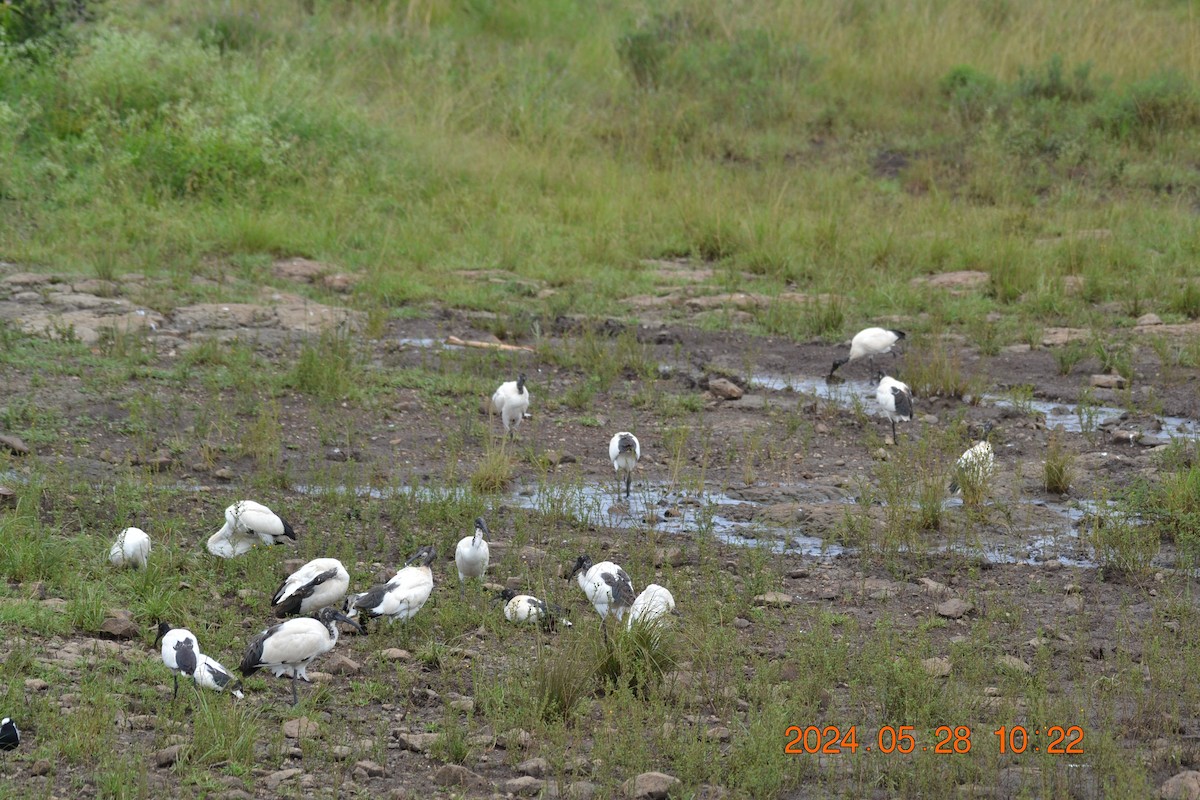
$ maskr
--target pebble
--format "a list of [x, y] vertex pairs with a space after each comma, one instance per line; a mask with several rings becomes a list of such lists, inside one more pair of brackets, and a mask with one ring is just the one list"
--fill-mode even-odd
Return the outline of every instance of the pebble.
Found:
[[645, 772], [625, 781], [622, 787], [625, 796], [633, 800], [666, 800], [681, 783], [676, 777], [660, 772]]

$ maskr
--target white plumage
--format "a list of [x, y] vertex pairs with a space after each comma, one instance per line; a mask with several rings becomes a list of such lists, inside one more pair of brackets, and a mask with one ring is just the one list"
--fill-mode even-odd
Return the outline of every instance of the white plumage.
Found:
[[504, 608], [505, 618], [509, 621], [518, 624], [529, 622], [537, 622], [546, 628], [552, 630], [556, 624], [561, 624], [566, 627], [572, 627], [572, 623], [565, 617], [565, 611], [561, 608], [529, 595], [519, 594], [513, 589], [505, 589], [500, 592], [500, 597], [507, 602]]
[[376, 586], [365, 592], [348, 597], [346, 603], [347, 615], [355, 618], [360, 612], [365, 613], [368, 618], [385, 617], [392, 621], [398, 620], [405, 621], [413, 617], [423, 606], [431, 595], [434, 583], [431, 565], [436, 556], [435, 548], [427, 546], [421, 548], [388, 583]]
[[605, 561], [593, 564], [587, 555], [580, 555], [567, 579], [574, 577], [578, 574], [578, 582], [588, 599], [603, 619], [611, 615], [620, 621], [635, 599], [631, 580], [624, 570], [613, 562]]
[[297, 678], [309, 682], [305, 669], [317, 657], [333, 649], [339, 638], [337, 623], [341, 621], [347, 622], [363, 633], [361, 626], [336, 609], [327, 606], [321, 609], [317, 618], [304, 617], [287, 620], [266, 629], [250, 642], [239, 668], [243, 676], [248, 677], [260, 669], [270, 669], [275, 676], [291, 675], [294, 706], [298, 701], [295, 682]]
[[619, 480], [624, 471], [625, 483], [625, 495], [628, 499], [630, 494], [632, 475], [640, 458], [640, 444], [637, 438], [630, 432], [619, 432], [612, 437], [609, 446], [609, 455]]
[[879, 373], [877, 377], [879, 382], [876, 391], [876, 399], [890, 421], [892, 426], [892, 442], [896, 443], [896, 421], [902, 421], [906, 422], [911, 420], [913, 411], [912, 394], [908, 385], [883, 374]]
[[242, 500], [228, 507], [225, 512], [226, 523], [207, 540], [207, 549], [213, 554], [227, 559], [246, 553], [257, 543], [270, 545], [283, 543], [285, 539], [296, 540], [295, 532], [289, 523], [262, 504], [248, 500]]
[[474, 535], [470, 537], [464, 537], [457, 544], [455, 555], [455, 560], [460, 580], [460, 584], [468, 578], [478, 578], [484, 575], [489, 564], [489, 547], [484, 538], [490, 532], [483, 518], [476, 518]]
[[119, 534], [109, 553], [109, 560], [116, 567], [129, 566], [137, 568], [146, 568], [151, 548], [150, 537], [142, 530], [135, 527], [129, 527], [122, 530]]
[[241, 687], [241, 682], [234, 679], [230, 672], [223, 667], [219, 662], [207, 655], [201, 653], [198, 657], [193, 679], [197, 685], [220, 692], [228, 688], [233, 696], [240, 699], [244, 697]]
[[993, 447], [988, 440], [993, 427], [990, 422], [984, 425], [982, 439], [964, 452], [958, 459], [955, 466], [955, 474], [949, 485], [949, 491], [954, 494], [959, 491], [962, 483], [967, 482], [974, 486], [980, 487], [992, 478], [995, 466]]
[[492, 412], [500, 416], [505, 430], [511, 436], [515, 434], [515, 430], [520, 424], [529, 406], [531, 397], [525, 387], [526, 379], [525, 373], [521, 373], [516, 381], [509, 381], [501, 384], [494, 393], [492, 397]]
[[628, 619], [628, 624], [631, 628], [635, 623], [640, 622], [644, 624], [653, 622], [665, 615], [675, 611], [675, 601], [670, 591], [660, 585], [652, 583], [645, 588], [633, 602]]
[[837, 369], [847, 363], [867, 356], [874, 365], [874, 357], [891, 352], [894, 345], [906, 337], [905, 332], [877, 327], [869, 327], [858, 332], [851, 341], [850, 355], [846, 358], [838, 359], [833, 362], [828, 378], [832, 378]]
[[272, 598], [272, 605], [277, 616], [281, 617], [299, 614], [308, 614], [327, 605], [339, 605], [345, 596], [349, 585], [349, 574], [339, 560], [331, 558], [318, 558], [306, 563], [283, 581]]
[[158, 627], [158, 634], [155, 640], [155, 645], [161, 644], [160, 655], [162, 662], [172, 671], [174, 681], [173, 698], [178, 695], [178, 677], [181, 673], [190, 676], [194, 674], [200, 654], [200, 649], [195, 634], [185, 628], [173, 628], [169, 623], [161, 622]]

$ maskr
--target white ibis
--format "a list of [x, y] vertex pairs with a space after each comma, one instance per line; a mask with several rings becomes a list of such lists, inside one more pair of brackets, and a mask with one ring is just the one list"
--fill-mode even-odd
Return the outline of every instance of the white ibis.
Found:
[[566, 618], [566, 612], [560, 607], [546, 602], [533, 596], [517, 593], [516, 590], [506, 588], [500, 591], [500, 598], [507, 601], [504, 610], [505, 617], [508, 621], [519, 624], [529, 622], [538, 622], [548, 630], [553, 630], [558, 623], [566, 627], [572, 627], [572, 623]]
[[496, 390], [492, 397], [492, 412], [500, 416], [505, 430], [511, 437], [515, 434], [515, 430], [520, 424], [529, 406], [531, 397], [525, 387], [526, 377], [525, 373], [520, 373], [517, 380], [502, 383]]
[[220, 663], [208, 655], [201, 653], [198, 657], [196, 666], [192, 676], [195, 682], [199, 686], [220, 692], [228, 688], [233, 696], [239, 699], [244, 698], [241, 681], [234, 679], [230, 672], [223, 667]]
[[886, 329], [878, 327], [869, 327], [858, 332], [851, 341], [851, 348], [848, 358], [838, 359], [834, 361], [827, 379], [832, 377], [838, 368], [847, 363], [867, 356], [873, 366], [875, 356], [892, 352], [893, 345], [906, 338], [906, 332]]
[[225, 512], [225, 525], [207, 540], [207, 549], [213, 554], [226, 559], [247, 553], [257, 542], [268, 545], [283, 544], [285, 539], [296, 540], [296, 535], [291, 525], [264, 505], [251, 500], [242, 500], [228, 507]]
[[386, 617], [391, 621], [411, 619], [423, 606], [431, 594], [434, 584], [431, 565], [436, 556], [436, 550], [431, 546], [423, 546], [387, 584], [374, 586], [366, 592], [349, 596], [346, 601], [347, 615], [355, 618], [360, 612], [366, 614], [367, 618]]
[[580, 555], [571, 572], [566, 577], [567, 581], [578, 574], [578, 582], [588, 599], [603, 619], [612, 614], [619, 622], [635, 600], [631, 580], [624, 570], [613, 562], [605, 561], [593, 564], [587, 555]]
[[955, 466], [955, 473], [949, 485], [950, 494], [960, 492], [962, 482], [975, 487], [982, 487], [992, 476], [995, 466], [993, 448], [988, 440], [994, 425], [989, 422], [984, 424], [981, 440], [965, 451], [958, 459]]
[[654, 622], [666, 614], [675, 613], [675, 601], [670, 591], [660, 585], [652, 583], [641, 592], [634, 601], [630, 610], [628, 621], [629, 628], [639, 622], [643, 624]]
[[911, 389], [908, 385], [878, 372], [877, 376], [878, 384], [876, 391], [876, 400], [891, 422], [893, 435], [892, 439], [893, 443], [897, 442], [896, 421], [911, 422], [913, 410], [913, 402]]
[[640, 444], [636, 436], [629, 432], [619, 432], [612, 437], [609, 446], [609, 456], [618, 476], [618, 481], [623, 471], [625, 480], [625, 495], [627, 499], [630, 495], [632, 475], [637, 466], [640, 456]]
[[141, 529], [134, 527], [129, 527], [121, 530], [109, 552], [109, 560], [116, 567], [128, 566], [146, 568], [151, 548], [151, 542], [149, 536]]
[[157, 647], [161, 641], [160, 655], [163, 662], [173, 674], [173, 699], [177, 697], [178, 689], [178, 677], [180, 673], [190, 676], [194, 675], [200, 653], [197, 637], [187, 628], [175, 628], [166, 622], [160, 622], [157, 636], [154, 643]]
[[290, 619], [272, 626], [262, 632], [250, 642], [239, 668], [245, 678], [264, 668], [271, 670], [276, 677], [290, 675], [292, 679], [293, 706], [299, 702], [295, 683], [298, 678], [310, 683], [306, 673], [307, 666], [317, 657], [333, 649], [339, 638], [338, 621], [345, 622], [364, 632], [361, 626], [333, 607], [326, 606], [319, 611], [317, 618], [305, 617]]
[[348, 572], [339, 560], [331, 558], [319, 558], [308, 562], [290, 575], [280, 584], [271, 601], [276, 616], [281, 617], [297, 615], [306, 615], [325, 606], [340, 604], [346, 594], [349, 584]]
[[20, 733], [16, 725], [10, 717], [4, 717], [0, 722], [0, 750], [9, 751], [16, 749], [20, 743]]
[[458, 542], [455, 553], [455, 560], [460, 582], [460, 587], [467, 578], [479, 578], [484, 575], [489, 564], [489, 547], [484, 537], [491, 534], [483, 518], [475, 519], [475, 527], [473, 536], [463, 538]]

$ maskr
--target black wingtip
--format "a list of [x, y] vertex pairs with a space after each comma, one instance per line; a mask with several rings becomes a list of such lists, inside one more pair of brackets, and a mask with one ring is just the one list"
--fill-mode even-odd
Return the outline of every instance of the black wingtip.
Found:
[[896, 336], [898, 340], [903, 340], [906, 338], [907, 334], [903, 331], [893, 329], [889, 331]]
[[284, 528], [284, 533], [283, 535], [295, 541], [296, 539], [296, 534], [293, 528], [287, 521], [282, 518], [280, 518]]
[[950, 494], [954, 494], [958, 492], [960, 487], [956, 480], [952, 480], [949, 484], [948, 489]]

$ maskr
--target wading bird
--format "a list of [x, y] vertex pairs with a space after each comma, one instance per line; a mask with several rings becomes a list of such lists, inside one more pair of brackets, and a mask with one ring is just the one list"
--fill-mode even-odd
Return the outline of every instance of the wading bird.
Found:
[[862, 330], [855, 335], [851, 341], [851, 349], [848, 357], [840, 359], [834, 361], [827, 379], [832, 378], [837, 370], [846, 363], [867, 357], [873, 366], [875, 356], [891, 352], [894, 345], [906, 337], [905, 332], [874, 327], [870, 327]]
[[877, 373], [876, 377], [878, 384], [876, 391], [876, 400], [891, 422], [892, 428], [892, 440], [893, 444], [897, 443], [896, 421], [911, 422], [913, 410], [912, 393], [908, 385], [882, 373]]
[[264, 668], [271, 670], [276, 677], [290, 675], [292, 679], [293, 706], [298, 703], [296, 684], [297, 678], [310, 682], [306, 673], [307, 666], [317, 657], [333, 649], [339, 638], [338, 621], [346, 622], [365, 634], [361, 626], [336, 609], [326, 606], [319, 611], [317, 618], [306, 617], [290, 619], [272, 626], [262, 632], [250, 642], [239, 668], [245, 678]]
[[283, 581], [272, 598], [272, 605], [276, 616], [282, 617], [300, 614], [305, 615], [328, 605], [339, 605], [346, 594], [349, 584], [348, 572], [339, 560], [331, 558], [320, 558], [307, 562]]
[[455, 553], [455, 560], [460, 580], [460, 590], [466, 578], [481, 578], [485, 573], [489, 564], [489, 547], [484, 537], [489, 536], [490, 532], [483, 518], [475, 519], [475, 527], [473, 536], [463, 538], [458, 542]]
[[631, 627], [636, 623], [648, 624], [667, 614], [675, 613], [675, 601], [670, 591], [660, 585], [652, 583], [645, 588], [633, 602], [628, 619], [628, 626]]
[[137, 568], [146, 568], [151, 547], [150, 537], [142, 530], [135, 527], [129, 527], [122, 530], [117, 537], [109, 552], [109, 560], [116, 567], [129, 566]]
[[505, 431], [509, 434], [510, 438], [514, 436], [516, 428], [520, 425], [529, 406], [531, 397], [525, 387], [526, 377], [525, 373], [520, 373], [517, 380], [502, 383], [492, 395], [492, 413], [500, 415]]
[[572, 628], [572, 624], [566, 617], [566, 612], [560, 607], [546, 602], [530, 595], [518, 594], [516, 590], [505, 588], [499, 594], [500, 598], [505, 601], [504, 614], [508, 621], [519, 624], [529, 622], [537, 622], [547, 630], [553, 631], [557, 624]]
[[225, 512], [225, 525], [207, 540], [207, 549], [213, 554], [227, 559], [246, 553], [258, 542], [268, 545], [283, 544], [285, 539], [296, 540], [296, 535], [291, 525], [264, 505], [248, 500], [242, 500], [228, 507]]
[[630, 496], [632, 475], [640, 458], [640, 444], [637, 438], [630, 432], [619, 432], [612, 437], [609, 446], [609, 456], [619, 479], [624, 471], [626, 499]]
[[612, 614], [619, 622], [631, 606], [635, 599], [631, 580], [624, 570], [613, 562], [605, 561], [593, 564], [587, 554], [579, 556], [570, 573], [566, 577], [567, 581], [578, 574], [578, 583], [593, 606], [604, 620]]
[[244, 698], [241, 681], [235, 679], [218, 661], [202, 653], [198, 656], [196, 666], [192, 677], [197, 685], [220, 692], [228, 688], [233, 696], [239, 699]]
[[173, 674], [173, 700], [178, 696], [178, 677], [180, 673], [190, 677], [194, 674], [198, 661], [200, 650], [196, 636], [187, 628], [175, 628], [166, 622], [160, 622], [154, 645], [157, 646], [161, 643], [160, 655], [163, 662]]
[[362, 613], [368, 618], [387, 617], [390, 621], [411, 619], [423, 606], [431, 594], [434, 584], [431, 565], [436, 556], [436, 550], [431, 546], [424, 546], [406, 562], [406, 566], [397, 572], [388, 583], [373, 587], [366, 592], [347, 597], [345, 608], [348, 616], [355, 617]]
[[9, 717], [4, 717], [0, 722], [0, 750], [9, 751], [16, 749], [20, 743], [20, 733], [15, 723]]
[[981, 440], [965, 451], [956, 461], [954, 476], [949, 485], [950, 494], [958, 493], [964, 483], [974, 487], [981, 488], [991, 479], [995, 466], [993, 448], [988, 439], [994, 427], [991, 422], [986, 422], [982, 430]]

